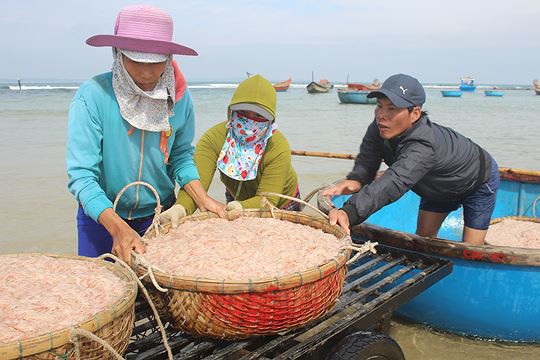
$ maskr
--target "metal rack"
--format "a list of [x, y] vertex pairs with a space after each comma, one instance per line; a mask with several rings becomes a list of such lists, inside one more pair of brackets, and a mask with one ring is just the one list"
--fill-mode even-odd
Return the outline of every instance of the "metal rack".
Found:
[[[288, 331], [275, 335], [235, 342], [196, 338], [184, 333], [175, 331], [170, 324], [166, 324], [168, 340], [175, 359], [243, 359], [292, 359], [316, 357], [316, 353], [324, 353], [333, 342], [355, 329], [369, 330], [375, 328], [391, 315], [393, 311], [453, 271], [451, 261], [409, 252], [379, 245], [376, 254], [366, 253], [350, 266], [341, 296], [333, 309], [320, 319], [301, 328]], [[131, 341], [126, 352], [126, 359], [132, 360], [153, 359], [166, 359], [165, 349], [161, 342], [161, 337], [149, 307], [141, 300], [136, 305], [136, 322]]]

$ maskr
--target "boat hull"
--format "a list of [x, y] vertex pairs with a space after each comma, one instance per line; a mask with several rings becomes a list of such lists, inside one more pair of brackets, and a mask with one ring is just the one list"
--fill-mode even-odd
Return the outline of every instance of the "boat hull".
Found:
[[484, 90], [485, 96], [494, 97], [502, 97], [504, 95], [504, 91], [494, 90]]
[[[460, 241], [463, 225], [461, 208], [451, 213], [443, 224], [439, 233], [440, 238], [427, 238], [414, 235], [419, 198], [416, 194], [409, 192], [400, 199], [375, 213], [363, 224], [352, 229], [355, 238], [368, 239], [406, 250], [425, 253], [450, 259], [454, 263], [453, 273], [397, 310], [398, 315], [413, 321], [429, 325], [438, 329], [459, 334], [507, 341], [540, 342], [540, 264], [540, 249], [529, 249], [506, 247], [466, 245]], [[532, 206], [540, 194], [540, 171], [530, 175], [517, 174], [511, 169], [504, 169], [501, 173], [501, 185], [498, 191], [493, 218], [512, 216], [533, 217]], [[319, 192], [319, 207], [324, 211], [328, 211], [332, 203]], [[340, 206], [349, 196], [340, 196], [331, 200], [335, 206]], [[536, 214], [540, 209], [540, 200], [536, 205]], [[403, 213], [415, 215], [403, 217]]]
[[476, 90], [476, 86], [474, 85], [467, 85], [463, 84], [461, 85], [460, 86], [460, 90], [464, 92], [474, 92]]
[[275, 84], [273, 84], [273, 86], [276, 92], [283, 92], [287, 91], [290, 86], [292, 82], [292, 79], [290, 78], [286, 80]]
[[443, 97], [460, 97], [462, 96], [462, 92], [458, 90], [442, 90], [441, 93]]
[[369, 91], [344, 90], [343, 90], [338, 90], [338, 97], [341, 103], [346, 104], [377, 104], [377, 98], [367, 98]]
[[326, 86], [317, 82], [310, 82], [306, 87], [308, 93], [327, 93], [331, 90], [331, 86], [330, 85]]

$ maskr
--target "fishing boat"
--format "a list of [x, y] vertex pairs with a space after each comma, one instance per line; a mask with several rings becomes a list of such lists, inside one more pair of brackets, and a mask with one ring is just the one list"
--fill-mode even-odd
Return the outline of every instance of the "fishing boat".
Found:
[[462, 91], [458, 90], [441, 90], [441, 93], [443, 97], [461, 97], [462, 95]]
[[460, 81], [460, 85], [459, 87], [461, 91], [468, 92], [473, 92], [476, 90], [476, 86], [474, 83], [474, 79], [471, 77], [462, 77]]
[[344, 89], [338, 89], [337, 94], [338, 92], [338, 97], [341, 103], [346, 104], [376, 104], [378, 99], [374, 98], [368, 98], [369, 91], [350, 90]]
[[504, 96], [504, 91], [498, 90], [484, 90], [485, 96], [494, 97], [500, 97]]
[[[540, 342], [540, 249], [484, 245], [476, 246], [461, 242], [463, 222], [461, 208], [451, 213], [443, 223], [437, 238], [428, 238], [415, 235], [419, 197], [410, 190], [402, 198], [376, 212], [362, 224], [351, 229], [355, 242], [368, 239], [396, 248], [443, 257], [453, 262], [453, 273], [419, 296], [397, 310], [397, 315], [445, 331], [489, 339], [526, 342]], [[540, 210], [540, 171], [534, 171], [500, 168], [501, 182], [492, 219], [511, 217], [539, 222], [537, 215]], [[322, 189], [318, 194], [319, 208], [327, 213], [332, 206], [340, 207], [350, 195], [342, 195], [329, 199], [322, 195]]]
[[273, 86], [277, 93], [278, 92], [283, 92], [287, 91], [290, 86], [292, 82], [292, 78], [289, 77], [287, 80], [273, 84]]
[[372, 83], [370, 84], [355, 83], [351, 83], [347, 82], [347, 87], [349, 90], [368, 91], [378, 90], [381, 86], [381, 82], [377, 79], [374, 79]]
[[540, 95], [540, 85], [537, 79], [536, 78], [533, 82], [533, 84], [535, 92], [536, 95]]
[[314, 79], [314, 73], [312, 70], [312, 80], [306, 87], [307, 91], [311, 94], [318, 93], [328, 93], [333, 88], [333, 84], [332, 84], [326, 79], [320, 79], [317, 83]]
[[322, 79], [318, 82], [313, 81], [308, 84], [306, 88], [307, 88], [308, 93], [328, 93], [333, 87], [334, 86], [327, 81], [329, 80]]

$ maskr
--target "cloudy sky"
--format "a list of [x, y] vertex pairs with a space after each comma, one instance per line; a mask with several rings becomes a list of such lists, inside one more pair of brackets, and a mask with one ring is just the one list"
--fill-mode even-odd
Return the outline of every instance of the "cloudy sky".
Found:
[[[244, 78], [246, 72], [259, 73], [274, 81], [283, 80], [291, 76], [295, 82], [309, 81], [313, 70], [316, 78], [324, 77], [336, 82], [345, 82], [348, 73], [351, 81], [370, 81], [374, 78], [383, 79], [396, 72], [410, 73], [426, 83], [453, 83], [464, 75], [474, 76], [478, 83], [497, 84], [530, 84], [534, 78], [540, 78], [540, 0], [373, 0], [297, 0], [269, 1], [220, 0], [176, 0], [172, 1], [148, 1], [143, 3], [160, 7], [172, 15], [174, 22], [174, 40], [198, 50], [199, 57], [177, 57], [188, 81], [236, 81]], [[141, 2], [101, 0], [82, 1], [72, 0], [0, 0], [0, 79], [65, 79], [82, 80], [110, 69], [112, 60], [110, 48], [94, 48], [86, 45], [85, 40], [92, 35], [112, 33], [116, 15], [123, 6]]]

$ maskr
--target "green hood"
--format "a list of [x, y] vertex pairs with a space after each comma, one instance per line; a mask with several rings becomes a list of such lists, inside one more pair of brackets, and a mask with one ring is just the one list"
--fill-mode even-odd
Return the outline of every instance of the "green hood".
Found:
[[263, 77], [259, 75], [254, 75], [241, 82], [237, 88], [231, 100], [228, 110], [228, 119], [230, 119], [231, 112], [234, 110], [248, 110], [257, 112], [267, 118], [272, 117], [267, 120], [275, 120], [276, 116], [276, 92], [271, 83]]

